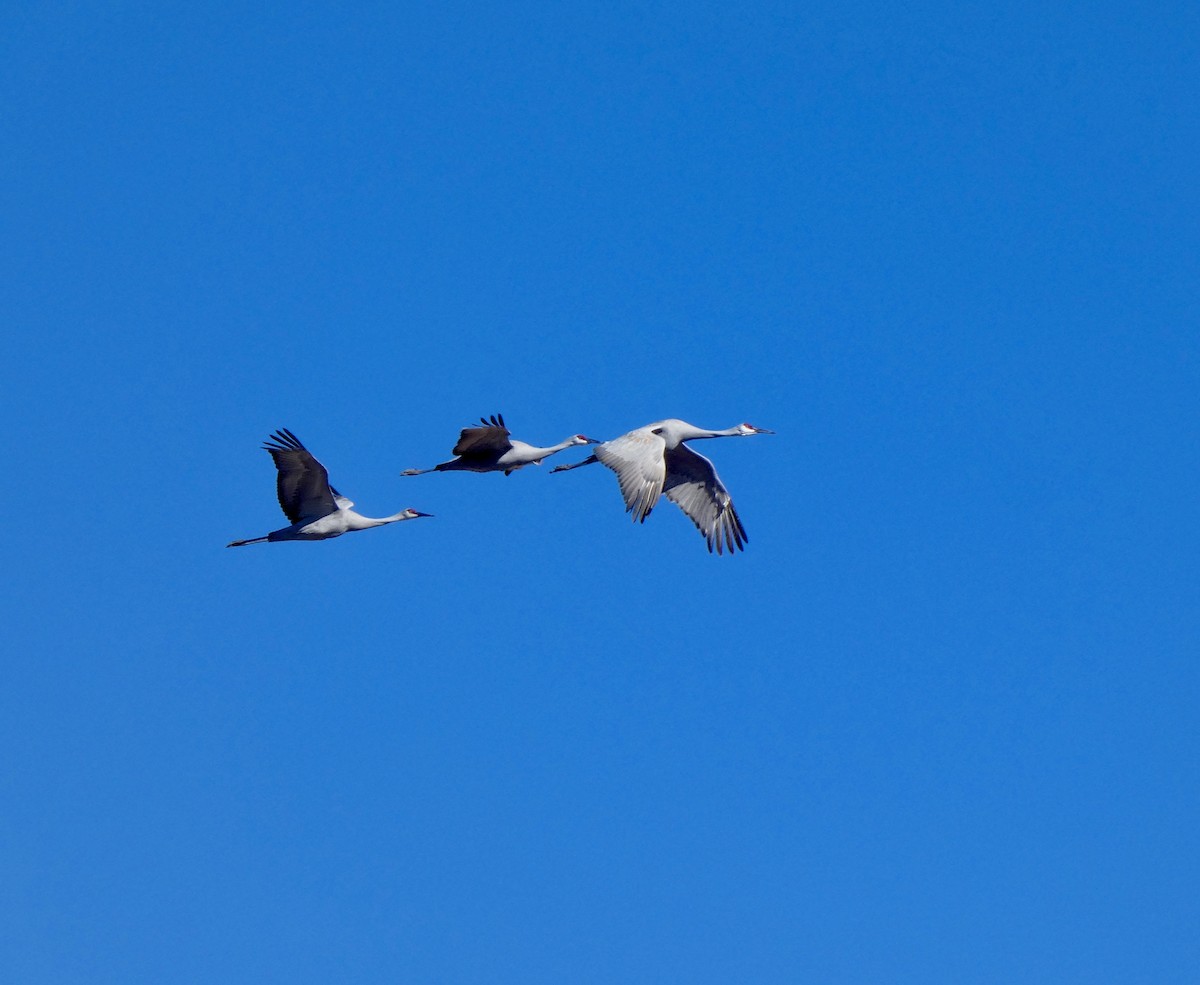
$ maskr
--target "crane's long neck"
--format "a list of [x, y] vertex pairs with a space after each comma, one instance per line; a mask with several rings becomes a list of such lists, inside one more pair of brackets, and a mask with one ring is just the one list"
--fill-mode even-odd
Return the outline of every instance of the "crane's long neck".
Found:
[[348, 528], [356, 530], [367, 529], [412, 518], [406, 509], [388, 517], [378, 518], [367, 517], [347, 510]]
[[546, 447], [533, 446], [526, 443], [513, 442], [514, 450], [518, 453], [520, 460], [527, 462], [539, 462], [545, 458], [575, 445], [573, 438], [569, 438], [555, 445]]
[[566, 449], [576, 444], [573, 436], [552, 446], [544, 448], [535, 448], [534, 451], [540, 453], [540, 457], [545, 457]]
[[413, 519], [422, 514], [414, 514], [410, 509], [406, 509], [378, 521], [379, 525]]
[[728, 436], [740, 436], [743, 434], [738, 425], [730, 428], [719, 430], [709, 430], [697, 428], [692, 428], [680, 439], [685, 441]]

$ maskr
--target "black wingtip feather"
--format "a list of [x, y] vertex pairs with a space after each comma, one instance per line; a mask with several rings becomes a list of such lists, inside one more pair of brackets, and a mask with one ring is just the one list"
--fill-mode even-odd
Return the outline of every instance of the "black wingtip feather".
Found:
[[294, 434], [285, 428], [280, 428], [273, 432], [264, 444], [263, 449], [269, 451], [306, 450], [304, 446]]

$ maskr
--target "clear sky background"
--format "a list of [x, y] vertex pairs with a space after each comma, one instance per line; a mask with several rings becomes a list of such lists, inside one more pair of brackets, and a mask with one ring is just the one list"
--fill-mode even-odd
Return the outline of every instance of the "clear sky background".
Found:
[[[449, 4], [7, 4], [0, 33], [0, 374], [8, 484], [0, 701], [0, 979], [15, 983], [1187, 982], [1200, 966], [1197, 487], [1200, 16], [1195, 5]], [[670, 503], [631, 525], [608, 470], [398, 477], [446, 458], [461, 426], [498, 411], [521, 439], [550, 444], [579, 431], [604, 439], [668, 415], [717, 429], [747, 420], [777, 435], [706, 442], [751, 536], [746, 553], [718, 558]], [[368, 516], [414, 507], [435, 517], [312, 544], [223, 545], [283, 526], [263, 439], [279, 425], [296, 431]]]

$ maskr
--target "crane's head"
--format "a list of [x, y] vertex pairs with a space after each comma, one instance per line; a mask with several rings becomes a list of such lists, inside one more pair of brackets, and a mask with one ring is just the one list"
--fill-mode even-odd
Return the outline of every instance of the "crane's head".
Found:
[[431, 514], [425, 513], [417, 511], [411, 508], [407, 508], [402, 513], [402, 518], [406, 520], [416, 518], [434, 516]]
[[742, 423], [737, 426], [738, 433], [742, 435], [763, 434], [774, 434], [775, 432], [771, 430], [757, 427], [748, 423]]
[[592, 439], [581, 434], [576, 434], [570, 439], [571, 445], [583, 445], [595, 443], [601, 443], [596, 439]]

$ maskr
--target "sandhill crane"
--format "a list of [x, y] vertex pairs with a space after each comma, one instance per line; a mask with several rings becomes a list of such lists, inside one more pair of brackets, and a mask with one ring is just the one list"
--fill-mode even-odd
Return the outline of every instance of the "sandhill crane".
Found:
[[463, 429], [451, 453], [459, 457], [426, 469], [407, 469], [400, 475], [409, 476], [435, 471], [461, 471], [484, 472], [502, 471], [507, 475], [530, 464], [540, 465], [543, 459], [569, 447], [599, 442], [578, 433], [553, 446], [538, 447], [510, 438], [510, 432], [506, 427], [502, 415], [493, 415], [489, 418], [480, 418], [481, 425]]
[[631, 431], [613, 440], [599, 444], [594, 454], [581, 462], [555, 467], [552, 472], [564, 471], [599, 461], [616, 473], [625, 503], [635, 522], [645, 520], [663, 493], [688, 516], [704, 536], [710, 553], [743, 549], [748, 538], [728, 492], [709, 460], [685, 446], [684, 442], [697, 439], [775, 433], [746, 423], [723, 430], [705, 430], [678, 419], [666, 419]]
[[288, 429], [278, 429], [262, 447], [271, 454], [277, 469], [277, 492], [279, 503], [292, 525], [260, 537], [232, 542], [226, 547], [235, 547], [259, 542], [295, 540], [322, 540], [337, 537], [347, 532], [367, 529], [387, 524], [432, 515], [408, 509], [384, 518], [369, 518], [352, 511], [353, 502], [340, 495], [329, 483], [327, 471]]

